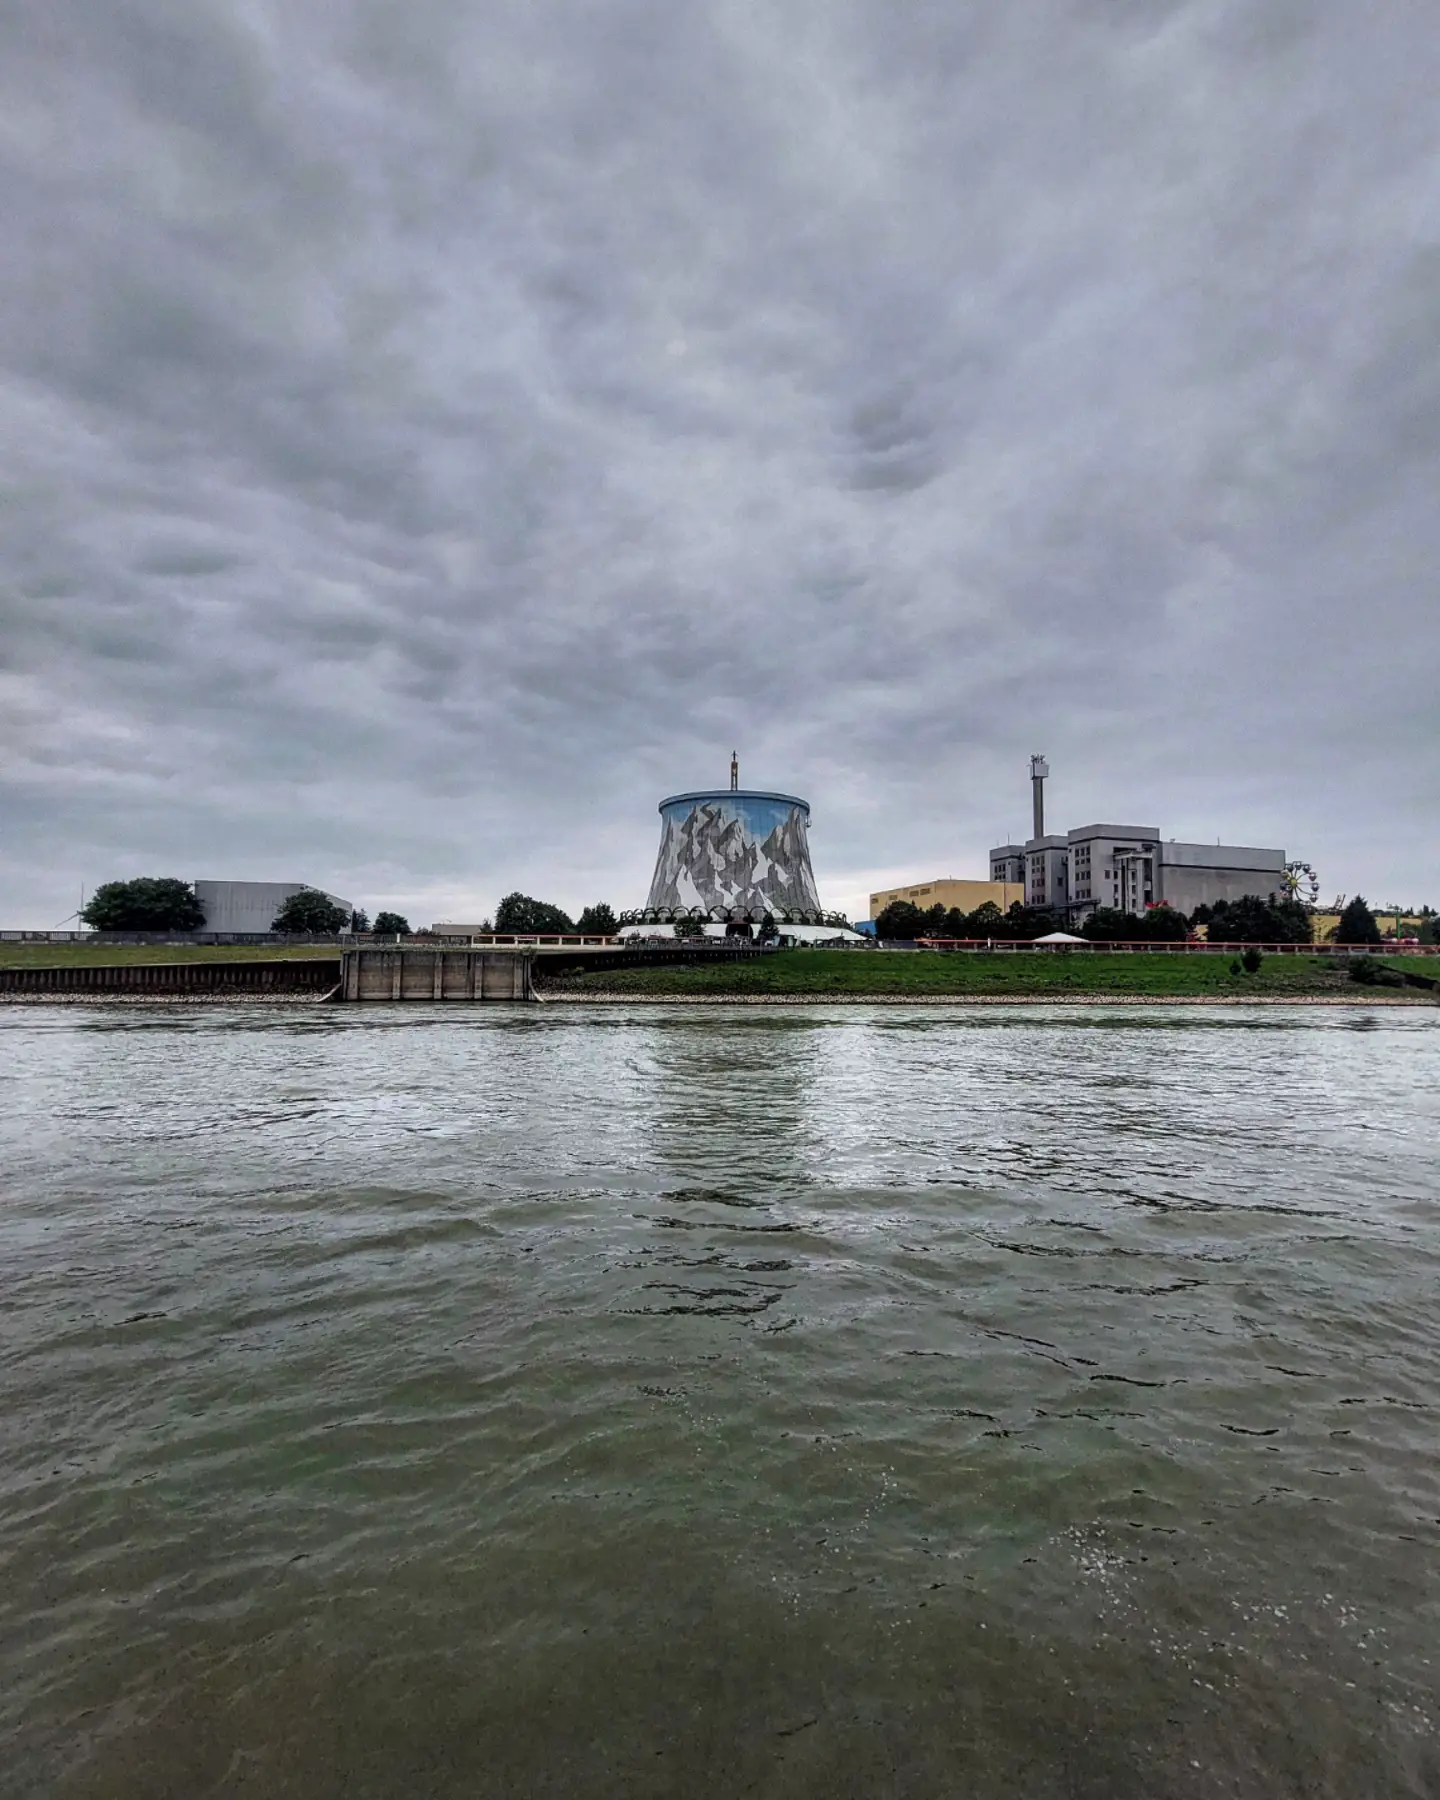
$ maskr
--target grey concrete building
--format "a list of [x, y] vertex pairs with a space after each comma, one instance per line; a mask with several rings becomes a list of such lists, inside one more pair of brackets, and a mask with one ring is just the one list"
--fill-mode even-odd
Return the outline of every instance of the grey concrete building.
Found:
[[[260, 934], [270, 932], [277, 912], [287, 898], [313, 884], [297, 882], [211, 881], [198, 880], [193, 883], [196, 896], [205, 914], [204, 931], [214, 933]], [[326, 897], [349, 913], [353, 911], [351, 902], [327, 893]]]
[[1181, 912], [1190, 913], [1202, 904], [1212, 905], [1218, 900], [1236, 900], [1253, 894], [1275, 901], [1287, 897], [1285, 852], [1280, 849], [1169, 842], [1160, 845], [1160, 898]]
[[1025, 893], [1027, 906], [1046, 907], [1068, 915], [1070, 903], [1068, 841], [1064, 835], [1051, 834], [1030, 840], [1024, 847]]
[[1149, 906], [1165, 903], [1188, 915], [1200, 906], [1255, 895], [1274, 900], [1285, 897], [1285, 852], [1281, 849], [1163, 841], [1156, 826], [1097, 823], [1031, 840], [1022, 846], [1002, 845], [989, 852], [992, 880], [1014, 879], [1012, 870], [1022, 871], [1027, 905], [1048, 907], [1077, 922], [1100, 906], [1140, 914]]
[[1113, 907], [1137, 913], [1159, 900], [1159, 832], [1156, 826], [1095, 823], [1067, 833], [1070, 868], [1069, 895], [1073, 917], [1082, 918], [1097, 907]]

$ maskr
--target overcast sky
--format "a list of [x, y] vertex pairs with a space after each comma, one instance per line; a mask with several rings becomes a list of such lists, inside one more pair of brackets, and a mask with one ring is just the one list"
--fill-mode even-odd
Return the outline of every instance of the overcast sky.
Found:
[[936, 875], [984, 875], [989, 844], [1028, 828], [1027, 755], [1048, 752], [1052, 825], [1137, 820], [1177, 837], [1280, 846], [1316, 865], [1324, 891], [1439, 904], [1440, 603], [1440, 32], [1429, 6], [1330, 0], [423, 0], [0, 0], [0, 926], [56, 925], [99, 880], [134, 874], [303, 880], [422, 921], [480, 919], [513, 887], [565, 904], [644, 902], [665, 793], [726, 782], [733, 747], [746, 784], [806, 795], [821, 899], [861, 917], [871, 887]]

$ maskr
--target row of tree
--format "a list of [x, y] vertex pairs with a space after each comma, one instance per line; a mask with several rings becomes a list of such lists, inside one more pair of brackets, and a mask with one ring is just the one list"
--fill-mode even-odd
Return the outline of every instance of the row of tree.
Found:
[[[176, 878], [144, 878], [100, 884], [79, 917], [93, 929], [109, 932], [200, 931], [205, 928], [205, 915], [191, 884]], [[404, 916], [389, 910], [378, 912], [372, 923], [365, 911], [345, 908], [317, 889], [304, 887], [286, 898], [269, 926], [272, 931], [298, 935], [331, 936], [346, 930], [384, 935], [408, 935], [412, 929]], [[498, 907], [493, 929], [508, 933], [584, 933], [588, 935], [612, 935], [618, 927], [615, 915], [608, 903], [587, 906], [574, 923], [561, 908], [517, 892], [506, 896]]]
[[557, 905], [537, 900], [518, 892], [504, 896], [497, 909], [493, 929], [505, 933], [613, 935], [618, 928], [616, 916], [611, 907], [604, 902], [586, 906], [575, 921]]
[[[1190, 917], [1162, 903], [1138, 915], [1111, 908], [1096, 908], [1074, 931], [1091, 942], [1185, 941], [1197, 926], [1204, 925], [1211, 940], [1235, 943], [1309, 943], [1313, 938], [1311, 917], [1302, 904], [1288, 900], [1273, 902], [1257, 895], [1198, 908]], [[1004, 913], [992, 902], [970, 913], [937, 905], [925, 911], [905, 900], [889, 904], [876, 920], [877, 935], [883, 939], [945, 938], [974, 940], [1027, 941], [1071, 927], [1054, 911], [1014, 904]], [[1375, 917], [1362, 897], [1356, 896], [1344, 910], [1333, 940], [1343, 944], [1379, 944], [1382, 938]]]
[[[108, 932], [199, 931], [205, 929], [205, 914], [191, 884], [177, 878], [145, 878], [101, 883], [80, 915], [82, 922], [96, 930]], [[405, 935], [411, 930], [406, 918], [392, 911], [381, 911], [372, 924], [365, 912], [342, 907], [319, 890], [304, 887], [288, 897], [275, 914], [270, 930], [301, 935], [335, 935], [344, 930]]]

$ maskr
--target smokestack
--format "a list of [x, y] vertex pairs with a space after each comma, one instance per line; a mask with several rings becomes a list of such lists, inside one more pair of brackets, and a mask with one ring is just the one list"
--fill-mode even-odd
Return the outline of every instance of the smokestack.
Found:
[[1043, 755], [1033, 755], [1031, 759], [1031, 772], [1033, 803], [1033, 837], [1037, 839], [1044, 837], [1044, 783], [1049, 774], [1048, 763]]

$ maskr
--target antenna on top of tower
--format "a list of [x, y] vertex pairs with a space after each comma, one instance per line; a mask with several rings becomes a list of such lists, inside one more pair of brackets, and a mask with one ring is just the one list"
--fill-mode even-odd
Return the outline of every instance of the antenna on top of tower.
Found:
[[739, 768], [737, 751], [732, 751], [732, 757], [730, 771], [730, 785], [731, 791], [738, 791]]

